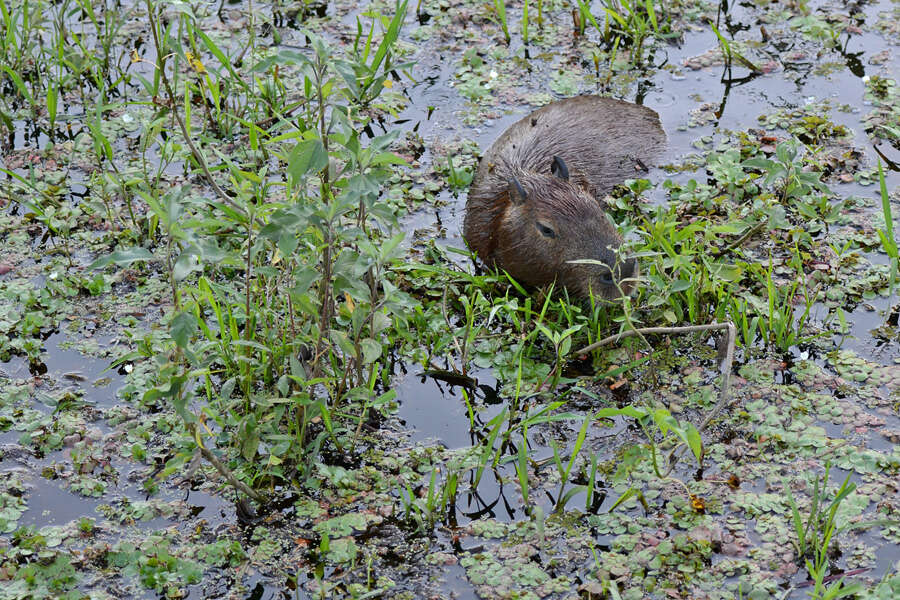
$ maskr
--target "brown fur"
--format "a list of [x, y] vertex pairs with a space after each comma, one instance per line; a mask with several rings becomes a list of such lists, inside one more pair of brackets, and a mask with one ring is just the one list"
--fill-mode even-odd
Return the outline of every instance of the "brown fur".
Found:
[[[666, 142], [656, 112], [642, 106], [598, 96], [582, 96], [549, 104], [509, 127], [483, 156], [468, 195], [463, 233], [468, 243], [487, 264], [508, 271], [516, 280], [539, 287], [556, 280], [575, 295], [615, 298], [620, 295], [607, 267], [566, 262], [579, 259], [595, 259], [613, 268], [613, 277], [626, 294], [634, 290], [637, 273], [636, 260], [619, 258], [616, 253], [623, 240], [604, 212], [602, 199], [617, 183], [640, 174], [641, 166], [652, 163]], [[554, 155], [560, 157], [569, 169], [568, 181], [550, 173]], [[526, 195], [522, 200], [512, 182], [517, 181]], [[548, 237], [540, 231], [552, 230], [556, 237]]]

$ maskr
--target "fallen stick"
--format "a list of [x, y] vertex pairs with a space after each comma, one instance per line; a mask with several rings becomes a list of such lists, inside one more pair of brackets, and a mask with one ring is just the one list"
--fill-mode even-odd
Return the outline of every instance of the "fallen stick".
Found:
[[[605, 345], [614, 343], [626, 338], [648, 334], [682, 334], [723, 329], [727, 331], [726, 345], [723, 352], [720, 344], [719, 349], [720, 371], [722, 377], [719, 400], [698, 428], [699, 433], [703, 431], [716, 417], [727, 404], [730, 398], [731, 377], [736, 337], [736, 328], [732, 322], [699, 325], [674, 327], [653, 327], [628, 330], [605, 338], [569, 354], [579, 355], [588, 353]], [[680, 455], [673, 451], [669, 458], [669, 471], [670, 473]]]

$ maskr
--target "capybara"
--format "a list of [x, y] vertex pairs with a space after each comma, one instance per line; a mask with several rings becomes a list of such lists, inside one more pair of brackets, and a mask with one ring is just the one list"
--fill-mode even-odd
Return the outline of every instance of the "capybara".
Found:
[[[555, 281], [576, 296], [614, 299], [634, 291], [639, 270], [635, 259], [617, 255], [623, 240], [605, 212], [603, 199], [613, 186], [637, 175], [659, 155], [667, 140], [656, 113], [649, 108], [607, 97], [582, 96], [549, 103], [511, 126], [498, 138], [482, 158], [468, 195], [463, 234], [469, 245], [486, 264], [505, 270], [518, 281], [538, 287]], [[569, 262], [580, 259], [592, 259], [604, 265]]]

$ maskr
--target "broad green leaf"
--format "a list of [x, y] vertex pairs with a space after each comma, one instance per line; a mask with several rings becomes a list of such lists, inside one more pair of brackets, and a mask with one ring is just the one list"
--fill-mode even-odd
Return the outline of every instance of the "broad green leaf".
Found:
[[365, 338], [361, 340], [360, 344], [363, 354], [363, 364], [371, 364], [381, 356], [382, 350], [382, 344], [371, 338]]
[[155, 260], [154, 255], [149, 251], [140, 247], [133, 247], [122, 250], [118, 250], [106, 256], [96, 260], [88, 266], [88, 269], [96, 269], [104, 267], [111, 263], [118, 265], [126, 265], [134, 262]]
[[174, 317], [170, 323], [170, 334], [177, 345], [181, 348], [186, 348], [191, 337], [196, 333], [198, 326], [197, 318], [191, 312], [180, 312]]
[[301, 181], [304, 176], [311, 172], [317, 172], [324, 168], [328, 165], [328, 157], [321, 140], [317, 139], [300, 141], [291, 151], [288, 158], [288, 165], [287, 170], [289, 174], [293, 179], [295, 183]]
[[703, 447], [702, 437], [696, 427], [688, 421], [684, 426], [686, 436], [686, 440], [688, 445], [699, 463], [702, 459]]

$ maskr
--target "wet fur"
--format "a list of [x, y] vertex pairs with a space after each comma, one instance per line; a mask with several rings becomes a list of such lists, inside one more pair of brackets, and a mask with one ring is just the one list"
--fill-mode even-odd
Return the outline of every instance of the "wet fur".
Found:
[[[665, 136], [656, 113], [648, 108], [608, 98], [585, 96], [556, 102], [536, 111], [508, 128], [483, 156], [468, 196], [464, 235], [471, 248], [488, 264], [506, 270], [519, 281], [539, 286], [556, 280], [577, 295], [586, 296], [589, 288], [597, 295], [613, 299], [620, 294], [615, 284], [600, 281], [607, 268], [571, 263], [565, 261], [588, 258], [616, 267], [615, 279], [637, 277], [637, 264], [632, 260], [624, 262], [614, 254], [623, 241], [605, 213], [602, 199], [617, 183], [640, 174], [641, 167], [653, 161], [665, 145]], [[568, 168], [569, 180], [550, 174], [554, 156], [559, 156]], [[510, 182], [515, 178], [528, 196], [524, 203], [510, 196]], [[551, 223], [557, 234], [557, 239], [548, 239], [535, 228], [538, 221]], [[628, 294], [633, 288], [633, 282], [625, 281], [622, 289]]]

